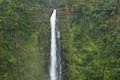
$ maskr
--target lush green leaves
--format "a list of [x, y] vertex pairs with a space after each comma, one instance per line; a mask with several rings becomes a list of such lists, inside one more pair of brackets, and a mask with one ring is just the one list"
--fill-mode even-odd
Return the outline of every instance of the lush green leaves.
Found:
[[[71, 80], [119, 80], [120, 78], [118, 75], [119, 75], [120, 71], [118, 67], [116, 66], [120, 66], [120, 65], [118, 62], [120, 59], [119, 53], [119, 49], [118, 49], [120, 45], [118, 40], [119, 38], [119, 33], [120, 29], [119, 25], [120, 23], [117, 23], [117, 21], [120, 22], [118, 18], [116, 18], [116, 16], [120, 18], [119, 12], [120, 6], [118, 7], [120, 4], [119, 1], [115, 0], [101, 0], [103, 1], [95, 0], [73, 0], [72, 4], [73, 6], [73, 12], [71, 16], [73, 16], [77, 13], [77, 17], [72, 20], [72, 23], [68, 22], [68, 23], [72, 25], [72, 29], [70, 26], [66, 29], [68, 29], [66, 32], [68, 36], [67, 37], [62, 39], [63, 51], [64, 49], [63, 55], [64, 69], [64, 80], [68, 79]], [[64, 37], [65, 33], [62, 33], [63, 37]], [[65, 44], [68, 47], [64, 47]], [[67, 40], [69, 41], [64, 41]], [[112, 72], [115, 71], [114, 73]]]

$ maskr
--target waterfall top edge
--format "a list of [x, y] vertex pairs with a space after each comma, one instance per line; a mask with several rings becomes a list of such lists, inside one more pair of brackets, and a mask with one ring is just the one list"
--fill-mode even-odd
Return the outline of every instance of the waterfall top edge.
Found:
[[50, 19], [51, 23], [56, 21], [56, 9], [54, 9]]

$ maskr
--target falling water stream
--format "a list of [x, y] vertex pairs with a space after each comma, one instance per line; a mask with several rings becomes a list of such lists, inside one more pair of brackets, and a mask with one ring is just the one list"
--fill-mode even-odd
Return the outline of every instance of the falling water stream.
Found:
[[59, 48], [60, 44], [59, 41], [60, 43], [60, 32], [59, 32], [57, 27], [56, 24], [56, 9], [54, 9], [50, 19], [51, 27], [51, 49], [50, 64], [50, 80], [61, 80], [61, 65], [60, 50], [60, 46]]

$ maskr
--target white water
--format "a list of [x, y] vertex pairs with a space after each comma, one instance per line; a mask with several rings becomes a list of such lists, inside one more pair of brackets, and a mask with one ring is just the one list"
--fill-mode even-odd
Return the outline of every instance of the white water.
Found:
[[56, 9], [55, 9], [52, 14], [51, 19], [50, 17], [51, 29], [51, 56], [50, 61], [51, 59], [50, 64], [50, 80], [56, 80], [57, 78], [57, 68], [56, 70], [57, 66], [57, 57], [56, 54], [57, 50], [56, 46], [57, 48], [56, 41]]

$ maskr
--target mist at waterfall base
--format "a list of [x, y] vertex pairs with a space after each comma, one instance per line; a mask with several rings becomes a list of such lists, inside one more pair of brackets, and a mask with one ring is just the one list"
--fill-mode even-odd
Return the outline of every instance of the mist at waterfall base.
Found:
[[61, 64], [60, 49], [60, 32], [58, 31], [58, 27], [56, 25], [56, 9], [54, 9], [50, 19], [51, 27], [51, 48], [50, 63], [50, 80], [61, 80], [61, 67], [62, 69]]

